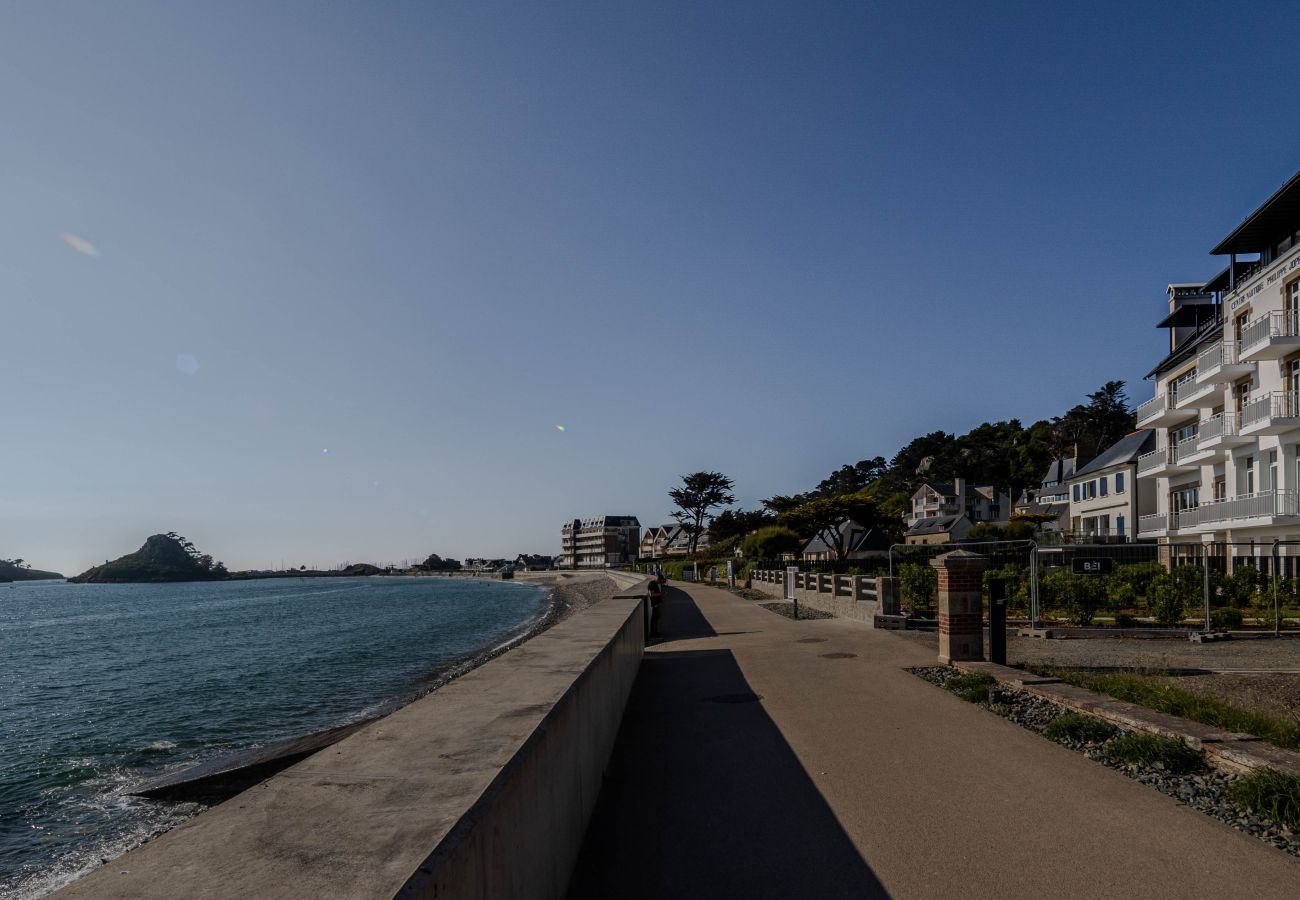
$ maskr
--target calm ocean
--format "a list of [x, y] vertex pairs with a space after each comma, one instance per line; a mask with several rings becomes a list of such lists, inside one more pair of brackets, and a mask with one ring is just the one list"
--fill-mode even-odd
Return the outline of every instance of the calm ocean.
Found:
[[196, 812], [196, 805], [149, 802], [126, 793], [142, 781], [211, 757], [247, 749], [366, 717], [389, 700], [417, 691], [434, 669], [517, 636], [546, 611], [546, 590], [517, 583], [426, 578], [342, 578], [161, 585], [77, 585], [60, 582], [0, 583], [0, 898], [36, 898]]

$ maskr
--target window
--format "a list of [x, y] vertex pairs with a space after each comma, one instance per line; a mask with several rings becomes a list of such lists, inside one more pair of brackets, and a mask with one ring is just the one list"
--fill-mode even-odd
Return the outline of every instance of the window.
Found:
[[1115, 474], [1115, 493], [1124, 493], [1125, 489], [1124, 484], [1124, 472], [1119, 472]]
[[1125, 536], [1125, 516], [1122, 514], [1118, 514], [1115, 519], [1115, 534], [1118, 536]]
[[1094, 499], [1097, 495], [1098, 491], [1097, 485], [1097, 481], [1095, 479], [1089, 482], [1089, 497]]
[[1072, 486], [1073, 494], [1073, 501], [1078, 503], [1081, 499], [1081, 485], [1077, 483]]
[[1100, 491], [1100, 496], [1104, 497], [1108, 495], [1108, 478], [1104, 476], [1099, 479]]

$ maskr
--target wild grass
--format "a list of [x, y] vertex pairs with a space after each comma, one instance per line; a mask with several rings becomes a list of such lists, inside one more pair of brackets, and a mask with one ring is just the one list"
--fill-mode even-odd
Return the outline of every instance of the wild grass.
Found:
[[1097, 718], [1077, 713], [1068, 713], [1050, 722], [1042, 732], [1044, 736], [1054, 741], [1073, 741], [1091, 743], [1103, 743], [1115, 734], [1115, 727]]
[[990, 698], [990, 689], [995, 683], [995, 679], [985, 673], [969, 672], [949, 677], [944, 686], [965, 700], [974, 703], [987, 703]]
[[1203, 752], [1192, 749], [1179, 739], [1145, 733], [1133, 732], [1110, 741], [1105, 748], [1106, 755], [1115, 761], [1153, 766], [1160, 765], [1168, 772], [1179, 774], [1194, 772], [1205, 766]]
[[1208, 696], [1143, 675], [1087, 673], [1053, 669], [1039, 670], [1039, 674], [1050, 675], [1071, 684], [1128, 702], [1227, 731], [1249, 733], [1277, 746], [1288, 749], [1300, 749], [1300, 721], [1288, 720], [1240, 707], [1217, 698]]
[[1234, 802], [1254, 814], [1269, 819], [1294, 831], [1300, 831], [1300, 775], [1263, 768], [1245, 776], [1232, 785], [1231, 796]]

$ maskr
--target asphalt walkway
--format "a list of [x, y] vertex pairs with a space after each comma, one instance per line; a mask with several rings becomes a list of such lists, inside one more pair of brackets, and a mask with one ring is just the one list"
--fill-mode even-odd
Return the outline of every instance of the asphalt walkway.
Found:
[[1300, 896], [1300, 861], [914, 677], [901, 667], [934, 663], [933, 652], [911, 641], [843, 619], [791, 621], [719, 589], [674, 585], [667, 594], [664, 641], [648, 647], [570, 890], [570, 898], [936, 898], [1289, 898]]

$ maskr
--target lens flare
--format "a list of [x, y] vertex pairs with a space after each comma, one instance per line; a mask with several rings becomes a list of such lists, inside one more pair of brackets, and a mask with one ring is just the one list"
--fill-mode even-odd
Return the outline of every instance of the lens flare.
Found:
[[60, 239], [71, 248], [84, 255], [96, 258], [100, 256], [99, 250], [91, 243], [85, 239], [73, 233], [67, 232], [60, 233]]
[[566, 427], [561, 424], [555, 424], [555, 429], [560, 432], [566, 432]]
[[330, 455], [331, 453], [330, 449], [328, 448], [323, 448], [321, 452], [322, 452], [323, 455]]
[[176, 368], [183, 373], [189, 376], [195, 375], [200, 367], [198, 362], [192, 354], [186, 353], [179, 353], [176, 358]]

